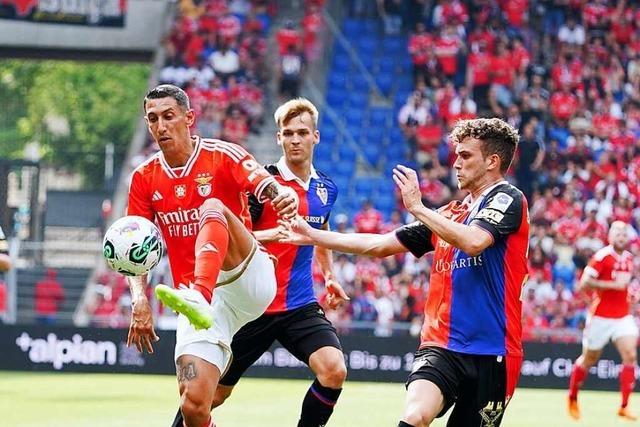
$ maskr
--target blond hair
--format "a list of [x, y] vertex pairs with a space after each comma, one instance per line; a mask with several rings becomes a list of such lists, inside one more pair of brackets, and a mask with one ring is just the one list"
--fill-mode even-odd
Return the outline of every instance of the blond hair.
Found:
[[280, 128], [287, 124], [292, 119], [306, 112], [310, 114], [316, 128], [317, 128], [318, 117], [319, 113], [315, 105], [305, 98], [297, 98], [288, 101], [278, 107], [274, 114], [275, 123]]

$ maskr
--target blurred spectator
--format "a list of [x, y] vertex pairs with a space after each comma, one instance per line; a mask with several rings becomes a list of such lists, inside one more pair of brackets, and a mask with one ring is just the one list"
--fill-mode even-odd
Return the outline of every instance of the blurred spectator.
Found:
[[353, 222], [354, 223], [355, 231], [359, 233], [379, 233], [383, 224], [381, 213], [373, 207], [371, 200], [365, 200], [362, 205], [362, 209], [355, 214]]
[[40, 280], [35, 284], [34, 295], [34, 308], [37, 322], [41, 324], [50, 325], [56, 323], [59, 306], [64, 300], [64, 291], [62, 286], [57, 279], [57, 274], [56, 270], [51, 268], [47, 270], [46, 277]]
[[379, 16], [382, 18], [384, 25], [384, 31], [386, 35], [395, 35], [399, 33], [402, 27], [402, 0], [377, 0]]
[[520, 188], [526, 196], [528, 200], [532, 200], [533, 189], [536, 189], [538, 180], [538, 172], [542, 165], [544, 158], [545, 150], [544, 143], [536, 138], [536, 120], [532, 119], [524, 127], [520, 140], [518, 148], [519, 153], [517, 163], [515, 170], [515, 175]]
[[279, 75], [279, 94], [282, 98], [287, 99], [295, 98], [299, 96], [299, 90], [302, 79], [305, 62], [303, 57], [295, 47], [290, 45], [286, 54], [281, 56], [280, 60]]

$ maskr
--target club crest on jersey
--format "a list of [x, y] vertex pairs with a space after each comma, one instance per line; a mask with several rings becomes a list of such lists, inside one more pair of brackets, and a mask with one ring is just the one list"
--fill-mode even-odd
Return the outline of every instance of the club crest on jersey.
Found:
[[212, 184], [209, 182], [213, 179], [208, 173], [204, 173], [198, 175], [195, 179], [197, 185], [197, 189], [199, 196], [206, 197], [210, 195], [212, 190]]
[[182, 199], [183, 198], [186, 196], [186, 185], [182, 184], [174, 186], [174, 191], [175, 195], [178, 199]]
[[324, 205], [326, 205], [328, 201], [328, 192], [326, 187], [317, 187], [316, 189], [316, 193], [318, 197], [323, 204]]

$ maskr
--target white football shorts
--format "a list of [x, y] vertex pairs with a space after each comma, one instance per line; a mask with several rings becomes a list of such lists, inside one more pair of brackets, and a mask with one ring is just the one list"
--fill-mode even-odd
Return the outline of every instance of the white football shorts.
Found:
[[218, 277], [218, 286], [214, 289], [212, 298], [213, 318], [213, 326], [205, 330], [196, 330], [182, 314], [178, 316], [176, 335], [176, 344], [174, 356], [175, 361], [182, 355], [189, 354], [203, 359], [217, 366], [223, 375], [230, 363], [232, 355], [231, 350], [231, 342], [234, 335], [242, 326], [263, 314], [275, 297], [277, 287], [273, 262], [266, 252], [260, 249], [256, 242], [251, 252], [242, 263], [232, 270], [228, 271], [221, 271]]
[[601, 350], [610, 340], [614, 341], [621, 337], [630, 336], [638, 336], [639, 332], [633, 316], [629, 315], [620, 318], [608, 318], [597, 316], [588, 316], [585, 328], [583, 332], [583, 347], [590, 350]]

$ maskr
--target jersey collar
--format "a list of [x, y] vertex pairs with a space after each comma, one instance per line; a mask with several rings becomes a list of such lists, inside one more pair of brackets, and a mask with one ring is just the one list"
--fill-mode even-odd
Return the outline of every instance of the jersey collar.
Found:
[[161, 150], [160, 153], [160, 159], [162, 167], [165, 172], [169, 177], [174, 178], [180, 178], [188, 175], [190, 172], [199, 154], [201, 147], [201, 138], [196, 135], [192, 135], [192, 139], [195, 140], [195, 144], [194, 149], [191, 155], [184, 166], [173, 168], [168, 164]]
[[310, 179], [306, 182], [301, 179], [294, 174], [287, 165], [284, 157], [281, 157], [276, 165], [280, 173], [280, 176], [286, 181], [295, 181], [301, 185], [306, 191], [308, 191], [311, 179], [318, 179], [319, 177], [313, 165], [310, 166]]
[[472, 201], [471, 194], [467, 195], [463, 201], [464, 205], [468, 206], [468, 210], [470, 213], [469, 218], [473, 218], [477, 212], [481, 203], [489, 193], [497, 187], [501, 185], [508, 184], [508, 181], [502, 180], [489, 187], [482, 192], [475, 200]]

